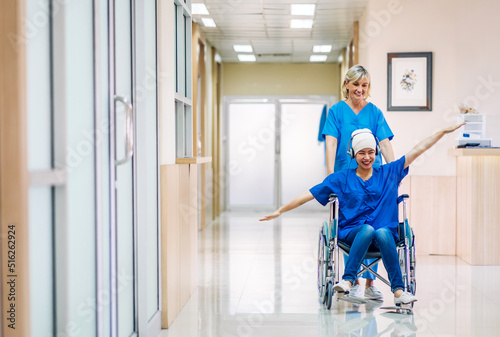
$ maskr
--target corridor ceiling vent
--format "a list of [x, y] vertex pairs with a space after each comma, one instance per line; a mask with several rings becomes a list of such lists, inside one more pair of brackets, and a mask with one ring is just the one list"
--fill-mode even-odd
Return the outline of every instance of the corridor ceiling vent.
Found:
[[292, 55], [289, 53], [269, 53], [265, 54], [257, 54], [258, 57], [289, 57]]

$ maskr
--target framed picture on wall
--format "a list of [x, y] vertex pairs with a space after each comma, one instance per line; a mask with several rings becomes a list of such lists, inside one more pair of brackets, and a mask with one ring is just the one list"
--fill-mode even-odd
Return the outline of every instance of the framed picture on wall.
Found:
[[413, 53], [388, 53], [387, 63], [388, 62], [388, 84], [387, 111], [432, 111], [432, 52], [415, 52]]

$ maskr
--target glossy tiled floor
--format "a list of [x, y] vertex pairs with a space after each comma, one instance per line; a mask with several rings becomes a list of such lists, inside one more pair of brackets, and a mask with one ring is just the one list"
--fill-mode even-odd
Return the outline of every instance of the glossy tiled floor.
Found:
[[[297, 211], [285, 215], [275, 222], [257, 222], [260, 213], [226, 213], [218, 221], [199, 234], [199, 287], [170, 328], [162, 331], [161, 337], [213, 336], [218, 337], [285, 336], [289, 337], [330, 336], [500, 336], [500, 267], [470, 266], [457, 257], [417, 255], [417, 295], [419, 300], [415, 306], [413, 315], [398, 314], [366, 305], [356, 305], [343, 301], [335, 301], [330, 311], [317, 301], [316, 270], [317, 231], [325, 215], [321, 213], [301, 213]], [[385, 295], [384, 306], [393, 305], [393, 297], [388, 287], [379, 281], [375, 281], [377, 286]], [[381, 264], [379, 271], [386, 274]]]

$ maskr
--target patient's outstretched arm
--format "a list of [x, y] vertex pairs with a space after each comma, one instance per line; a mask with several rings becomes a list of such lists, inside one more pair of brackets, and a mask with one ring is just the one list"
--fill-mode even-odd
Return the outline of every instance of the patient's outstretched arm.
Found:
[[274, 219], [278, 217], [283, 213], [294, 209], [302, 205], [307, 202], [311, 201], [314, 197], [309, 190], [301, 194], [288, 203], [281, 207], [277, 210], [271, 214], [268, 215], [263, 218], [259, 219], [259, 221], [266, 221]]
[[406, 154], [405, 159], [405, 169], [417, 158], [441, 139], [445, 135], [454, 131], [467, 123], [463, 123], [454, 125], [441, 130], [437, 132], [431, 136], [421, 141], [416, 145]]

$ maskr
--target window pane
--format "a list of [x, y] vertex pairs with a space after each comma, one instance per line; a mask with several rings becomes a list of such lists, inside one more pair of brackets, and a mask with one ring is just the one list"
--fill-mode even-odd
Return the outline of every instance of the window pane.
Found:
[[185, 107], [184, 123], [185, 129], [184, 128], [185, 136], [184, 134], [185, 144], [185, 156], [188, 157], [192, 157], [193, 155], [193, 118], [192, 107], [191, 107], [187, 105]]
[[54, 335], [53, 331], [52, 316], [54, 304], [53, 281], [53, 241], [52, 237], [53, 229], [52, 196], [51, 187], [31, 187], [29, 193], [29, 215], [30, 279], [31, 277], [30, 288], [32, 295], [30, 298], [30, 304], [31, 326], [36, 327], [32, 332], [34, 337], [50, 336]]
[[181, 158], [185, 156], [184, 147], [184, 107], [182, 103], [183, 102], [177, 102], [175, 103], [176, 115], [176, 157]]
[[[52, 166], [52, 125], [51, 96], [50, 37], [50, 24], [37, 26], [37, 34], [26, 40], [26, 44], [27, 52], [26, 56], [27, 70], [27, 79], [26, 83], [27, 91], [27, 110], [28, 166], [29, 170], [49, 170]], [[49, 7], [47, 2], [32, 1], [27, 1], [27, 18], [32, 18], [38, 16], [44, 20], [51, 20], [48, 16]], [[57, 168], [61, 168], [62, 164], [58, 163]]]
[[188, 36], [188, 33], [187, 20], [186, 16], [183, 16], [184, 24], [184, 49], [184, 63], [183, 71], [184, 79], [184, 93], [185, 97], [188, 97], [189, 90], [188, 89], [188, 65], [190, 64], [189, 59], [190, 61], [190, 54], [188, 58], [188, 44], [190, 40]]
[[[178, 22], [177, 7], [174, 2], [174, 21], [175, 29], [174, 27], [175, 35], [175, 49], [177, 52], [178, 46]], [[175, 52], [175, 87], [176, 92], [179, 92], [178, 85], [179, 81], [178, 76], [178, 70], [177, 72], [178, 66], [178, 54], [179, 53]]]

